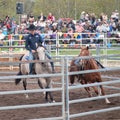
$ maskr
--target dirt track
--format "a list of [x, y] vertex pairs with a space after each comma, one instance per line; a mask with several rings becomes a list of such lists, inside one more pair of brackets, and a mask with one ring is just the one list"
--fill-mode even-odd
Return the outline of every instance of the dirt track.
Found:
[[[0, 120], [22, 120], [33, 119], [37, 118], [50, 117], [54, 116], [56, 117], [61, 115], [61, 108], [60, 106], [58, 107], [50, 107], [32, 108], [28, 109], [10, 110], [0, 111]], [[17, 105], [34, 104], [45, 103], [43, 96], [44, 95], [39, 93], [35, 93], [33, 94], [29, 94], [30, 98], [28, 99], [27, 100], [23, 94], [11, 95], [0, 95], [0, 106], [8, 106]], [[108, 99], [114, 104], [110, 105], [106, 105], [103, 99], [94, 101], [79, 103], [70, 105], [70, 112], [71, 114], [76, 113], [78, 113], [86, 111], [97, 110], [102, 108], [106, 108], [116, 106], [120, 106], [120, 97], [115, 97]], [[120, 120], [120, 110], [116, 110], [118, 111], [113, 111], [109, 112], [96, 114], [83, 117], [76, 118], [70, 120]], [[23, 88], [22, 84], [20, 84], [17, 86], [13, 83], [0, 83], [0, 91], [7, 91], [18, 90], [22, 90]], [[71, 90], [70, 93], [70, 99], [86, 98], [87, 96], [87, 94], [85, 90], [83, 89], [78, 89], [76, 90]], [[113, 72], [105, 72], [101, 74], [104, 75], [113, 76], [116, 77], [120, 77], [120, 71], [117, 72], [115, 71]], [[53, 92], [54, 97], [56, 101], [57, 102], [61, 101], [61, 93], [59, 92]], [[116, 93], [120, 93], [120, 90], [116, 90], [105, 88], [106, 92], [106, 94]], [[28, 84], [28, 89], [37, 89], [39, 88], [37, 84]], [[119, 87], [120, 87], [120, 84], [116, 84], [118, 85], [113, 85]], [[104, 79], [103, 81], [110, 80], [108, 79]], [[94, 92], [93, 91], [93, 96], [95, 96]], [[56, 78], [53, 79], [56, 80]], [[55, 85], [52, 86], [55, 87]], [[58, 81], [58, 78], [57, 79]]]

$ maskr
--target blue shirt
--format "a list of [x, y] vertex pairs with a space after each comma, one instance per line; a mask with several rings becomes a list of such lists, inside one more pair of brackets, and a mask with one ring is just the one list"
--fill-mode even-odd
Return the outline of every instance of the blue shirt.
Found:
[[42, 36], [37, 33], [33, 34], [35, 35], [30, 34], [26, 37], [25, 48], [30, 51], [32, 50], [36, 50], [37, 48], [36, 44], [41, 44], [42, 46], [43, 38], [41, 37]]

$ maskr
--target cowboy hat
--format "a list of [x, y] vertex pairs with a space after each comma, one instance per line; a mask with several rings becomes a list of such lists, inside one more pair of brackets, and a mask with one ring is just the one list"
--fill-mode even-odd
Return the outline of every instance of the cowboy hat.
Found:
[[35, 25], [33, 24], [31, 24], [28, 29], [29, 30], [31, 31], [36, 29]]

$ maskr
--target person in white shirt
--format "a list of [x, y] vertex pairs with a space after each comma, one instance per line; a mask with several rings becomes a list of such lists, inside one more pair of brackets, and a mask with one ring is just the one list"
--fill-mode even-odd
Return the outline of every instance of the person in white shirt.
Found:
[[0, 30], [0, 46], [3, 46], [3, 40], [5, 37], [5, 36], [2, 32], [2, 30]]

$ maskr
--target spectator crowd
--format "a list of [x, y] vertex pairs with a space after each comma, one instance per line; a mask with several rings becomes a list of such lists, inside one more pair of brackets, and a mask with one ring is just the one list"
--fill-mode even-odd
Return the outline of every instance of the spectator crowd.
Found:
[[[4, 20], [0, 20], [0, 29], [5, 36], [11, 34], [25, 34], [29, 33], [28, 28], [30, 24], [34, 24], [36, 27], [36, 31], [42, 35], [42, 37], [43, 37], [47, 39], [55, 39], [57, 34], [58, 34], [60, 39], [61, 38], [67, 39], [62, 41], [64, 43], [68, 43], [68, 40], [71, 40], [85, 38], [93, 38], [85, 41], [86, 42], [95, 43], [100, 42], [95, 39], [94, 41], [94, 38], [98, 38], [101, 33], [107, 33], [108, 38], [109, 37], [113, 36], [119, 38], [120, 36], [119, 37], [120, 27], [120, 23], [119, 14], [118, 10], [114, 10], [116, 11], [112, 12], [110, 17], [106, 16], [108, 15], [104, 13], [101, 13], [97, 18], [95, 14], [96, 13], [92, 13], [84, 12], [86, 11], [81, 12], [79, 20], [75, 20], [71, 18], [60, 18], [56, 20], [55, 16], [51, 13], [48, 14], [48, 16], [45, 16], [42, 12], [37, 18], [33, 15], [32, 14], [27, 16], [27, 19], [21, 19], [20, 25], [19, 23], [18, 25], [15, 19], [16, 18], [11, 18], [8, 16], [6, 16]], [[119, 39], [118, 40], [117, 42], [119, 42]]]

